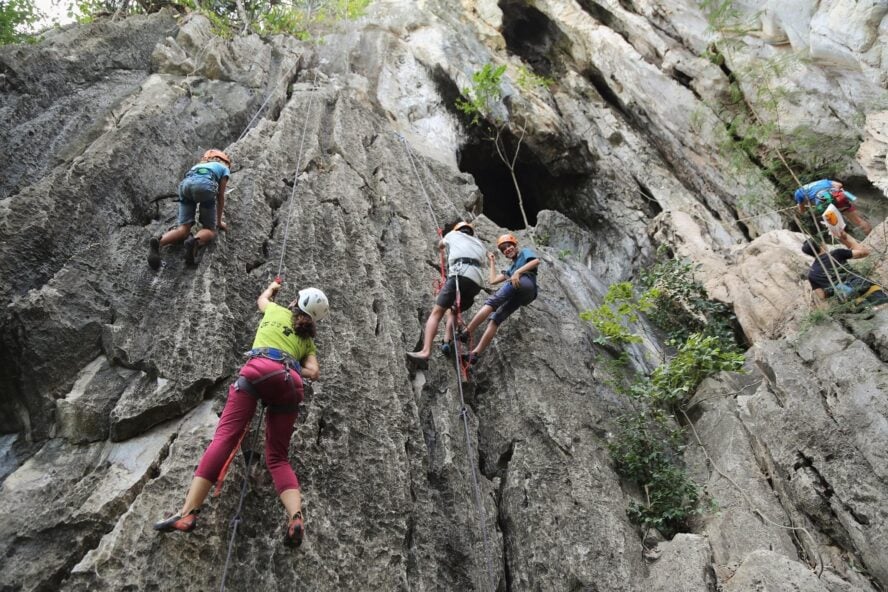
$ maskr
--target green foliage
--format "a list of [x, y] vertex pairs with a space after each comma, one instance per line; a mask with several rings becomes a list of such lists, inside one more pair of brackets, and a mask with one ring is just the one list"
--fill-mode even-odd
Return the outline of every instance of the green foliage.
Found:
[[239, 10], [236, 0], [139, 0], [135, 2], [124, 0], [72, 0], [68, 14], [80, 22], [89, 22], [99, 13], [115, 14], [119, 10], [121, 14], [152, 13], [166, 6], [175, 5], [203, 15], [210, 20], [214, 33], [223, 37], [230, 38], [241, 31], [248, 30], [261, 35], [288, 34], [307, 41], [318, 31], [337, 21], [357, 18], [363, 14], [371, 0], [281, 0], [271, 3], [260, 0], [242, 0], [243, 11]]
[[610, 285], [601, 306], [580, 313], [580, 318], [585, 321], [590, 322], [600, 334], [594, 342], [604, 345], [619, 345], [642, 342], [641, 337], [629, 331], [629, 325], [638, 322], [639, 318], [638, 313], [648, 311], [654, 303], [645, 295], [637, 299], [634, 294], [634, 288], [630, 282], [621, 282]]
[[561, 249], [558, 254], [558, 258], [563, 261], [567, 259], [573, 254], [571, 250], [569, 249]]
[[668, 537], [687, 528], [689, 518], [700, 511], [700, 489], [687, 474], [683, 461], [684, 433], [673, 415], [683, 409], [704, 378], [721, 371], [740, 371], [745, 361], [733, 337], [733, 315], [727, 306], [707, 299], [704, 288], [693, 278], [694, 266], [675, 259], [660, 262], [642, 277], [648, 289], [638, 298], [630, 282], [612, 284], [601, 307], [582, 313], [581, 317], [593, 323], [601, 335], [602, 342], [614, 345], [636, 342], [641, 339], [629, 331], [628, 325], [638, 322], [640, 313], [645, 313], [669, 334], [676, 349], [675, 355], [655, 369], [648, 378], [638, 379], [627, 388], [619, 377], [626, 361], [625, 351], [608, 368], [608, 385], [632, 398], [634, 411], [618, 418], [616, 432], [609, 444], [610, 453], [621, 476], [638, 484], [645, 496], [645, 503], [633, 503], [627, 512], [630, 519], [644, 528], [655, 528]]
[[531, 91], [541, 88], [548, 89], [554, 84], [554, 79], [538, 75], [524, 66], [519, 66], [516, 84], [520, 90]]
[[369, 4], [370, 0], [326, 0], [322, 1], [294, 0], [288, 3], [282, 3], [272, 6], [267, 10], [259, 12], [252, 24], [252, 31], [262, 35], [289, 34], [303, 40], [309, 40], [312, 36], [311, 32], [343, 19], [353, 19], [361, 17]]
[[470, 117], [473, 125], [478, 125], [482, 119], [487, 117], [491, 114], [494, 107], [502, 98], [501, 80], [507, 65], [496, 67], [489, 63], [473, 74], [472, 79], [472, 87], [463, 89], [462, 93], [465, 98], [459, 97], [455, 103], [458, 110]]
[[669, 340], [680, 342], [686, 340], [692, 333], [700, 333], [717, 337], [723, 348], [736, 349], [734, 330], [735, 317], [730, 307], [723, 303], [709, 299], [703, 287], [694, 277], [695, 264], [678, 259], [663, 259], [642, 274], [641, 281], [648, 288], [644, 298], [652, 303], [648, 317], [654, 324], [666, 333]]
[[616, 421], [619, 428], [618, 434], [608, 445], [618, 473], [638, 484], [645, 494], [647, 504], [632, 503], [628, 511], [629, 519], [645, 528], [656, 528], [668, 538], [687, 527], [687, 519], [696, 512], [699, 495], [698, 487], [687, 475], [682, 461], [683, 441], [683, 431], [661, 410], [642, 402], [636, 413], [624, 415]]
[[698, 511], [699, 488], [687, 474], [683, 463], [684, 435], [671, 415], [681, 408], [704, 379], [719, 371], [740, 371], [744, 362], [744, 356], [738, 352], [722, 350], [717, 337], [694, 334], [679, 348], [677, 355], [654, 370], [650, 378], [637, 381], [628, 391], [635, 402], [635, 412], [627, 414], [618, 419], [618, 431], [608, 446], [618, 473], [625, 478], [635, 481], [645, 492], [646, 504], [633, 503], [627, 512], [631, 520], [645, 528], [656, 528], [667, 537], [687, 527], [687, 519]]
[[33, 0], [0, 0], [0, 45], [14, 43], [33, 42], [33, 36], [28, 33], [29, 28], [39, 20], [42, 16]]
[[757, 29], [757, 15], [745, 15], [735, 7], [735, 0], [700, 0], [699, 4], [717, 38], [705, 55], [722, 68], [728, 63], [736, 68], [729, 73], [730, 87], [727, 95], [717, 104], [708, 105], [725, 122], [725, 133], [718, 145], [720, 151], [728, 160], [735, 174], [749, 175], [753, 164], [758, 167], [758, 174], [776, 186], [776, 192], [766, 195], [746, 194], [741, 201], [746, 207], [760, 205], [770, 208], [782, 208], [785, 204], [785, 195], [797, 187], [796, 177], [807, 180], [832, 177], [852, 164], [860, 141], [857, 137], [838, 137], [817, 132], [807, 126], [799, 126], [792, 130], [783, 130], [779, 124], [781, 104], [802, 102], [801, 91], [791, 91], [782, 84], [787, 69], [794, 67], [804, 58], [791, 51], [770, 59], [748, 61], [744, 66], [737, 66], [729, 56], [744, 43], [742, 37]]
[[698, 333], [690, 336], [679, 348], [677, 354], [666, 363], [657, 367], [651, 375], [649, 395], [650, 399], [666, 409], [677, 410], [682, 407], [704, 379], [720, 371], [736, 372], [741, 370], [745, 360], [745, 355], [730, 349], [725, 350], [717, 336], [705, 336]]

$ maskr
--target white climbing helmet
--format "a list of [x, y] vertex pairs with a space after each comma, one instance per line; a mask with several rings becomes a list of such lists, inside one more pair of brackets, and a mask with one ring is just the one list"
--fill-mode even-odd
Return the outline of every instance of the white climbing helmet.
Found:
[[329, 303], [325, 294], [320, 290], [313, 287], [303, 289], [298, 292], [297, 305], [300, 310], [307, 314], [316, 322], [326, 318], [329, 312]]

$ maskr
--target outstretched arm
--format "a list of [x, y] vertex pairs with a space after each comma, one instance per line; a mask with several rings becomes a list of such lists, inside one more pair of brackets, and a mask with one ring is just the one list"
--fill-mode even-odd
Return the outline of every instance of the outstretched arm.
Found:
[[260, 295], [257, 300], [257, 305], [260, 312], [264, 312], [268, 305], [274, 297], [281, 286], [281, 285], [274, 281], [272, 281], [269, 285]]
[[852, 251], [852, 258], [857, 259], [868, 256], [871, 252], [869, 247], [858, 242], [850, 235], [843, 230], [842, 233], [837, 237], [839, 241], [843, 243], [846, 247]]

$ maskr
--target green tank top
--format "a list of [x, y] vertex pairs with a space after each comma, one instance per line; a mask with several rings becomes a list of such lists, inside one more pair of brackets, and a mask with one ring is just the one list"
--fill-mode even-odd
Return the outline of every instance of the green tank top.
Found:
[[269, 302], [265, 310], [264, 315], [260, 323], [255, 336], [252, 348], [268, 347], [282, 350], [297, 360], [301, 362], [308, 356], [317, 354], [316, 346], [311, 338], [298, 336], [292, 329], [292, 312], [288, 309], [273, 302]]

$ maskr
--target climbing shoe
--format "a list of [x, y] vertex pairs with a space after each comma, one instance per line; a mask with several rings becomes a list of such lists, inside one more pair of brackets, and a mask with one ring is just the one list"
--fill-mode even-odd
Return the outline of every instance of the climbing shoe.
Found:
[[196, 265], [197, 261], [196, 260], [199, 244], [198, 240], [193, 235], [189, 235], [184, 242], [184, 258], [187, 265]]
[[161, 532], [171, 532], [175, 530], [183, 532], [191, 532], [196, 526], [196, 520], [199, 510], [193, 510], [184, 517], [176, 514], [154, 524], [154, 529]]
[[426, 362], [429, 358], [423, 356], [418, 352], [406, 352], [406, 357], [410, 360], [418, 362]]
[[302, 544], [304, 532], [304, 526], [302, 512], [299, 511], [289, 520], [286, 533], [285, 542], [286, 545], [292, 547], [298, 547]]
[[147, 259], [148, 264], [151, 269], [156, 270], [160, 268], [161, 262], [161, 258], [159, 253], [160, 243], [158, 238], [152, 237], [149, 241], [149, 253]]
[[477, 363], [479, 359], [479, 355], [474, 352], [468, 352], [461, 355], [463, 361], [470, 365], [473, 365]]
[[440, 347], [440, 350], [443, 355], [449, 357], [453, 354], [453, 350], [452, 346], [450, 342], [443, 342]]
[[457, 334], [457, 338], [463, 343], [468, 343], [469, 341], [469, 332], [464, 329], [460, 330]]

